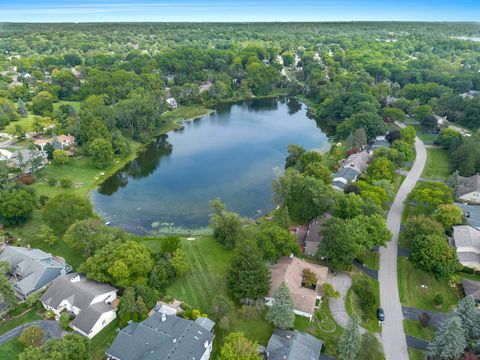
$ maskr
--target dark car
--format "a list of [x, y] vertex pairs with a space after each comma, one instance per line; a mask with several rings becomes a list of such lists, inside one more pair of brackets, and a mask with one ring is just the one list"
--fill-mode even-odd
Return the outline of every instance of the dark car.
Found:
[[378, 308], [377, 312], [377, 316], [378, 320], [383, 322], [385, 320], [385, 316], [383, 308]]

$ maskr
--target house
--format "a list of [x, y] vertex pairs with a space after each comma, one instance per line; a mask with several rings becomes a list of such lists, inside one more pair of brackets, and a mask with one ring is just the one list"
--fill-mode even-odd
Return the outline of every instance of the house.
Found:
[[358, 153], [353, 154], [347, 157], [343, 162], [342, 167], [345, 168], [351, 168], [355, 170], [359, 173], [362, 173], [366, 171], [371, 158], [371, 155], [365, 150]]
[[207, 81], [209, 82], [202, 83], [199, 87], [199, 93], [201, 93], [206, 92], [210, 90], [213, 84], [211, 81]]
[[480, 229], [480, 206], [478, 205], [473, 205], [465, 203], [462, 203], [456, 202], [455, 205], [461, 208], [463, 212], [463, 215], [466, 220], [467, 224], [475, 228]]
[[459, 201], [475, 204], [480, 204], [480, 174], [477, 174], [470, 177], [464, 177], [458, 176], [458, 180], [459, 184], [456, 195]]
[[117, 289], [107, 284], [100, 283], [87, 278], [82, 274], [73, 273], [57, 278], [40, 299], [45, 309], [53, 311], [58, 319], [64, 310], [75, 316], [69, 325], [77, 332], [91, 339], [111, 322], [116, 318], [116, 309], [112, 304], [117, 298]]
[[390, 148], [390, 143], [386, 140], [385, 136], [377, 136], [373, 143], [368, 146], [367, 150], [369, 154], [369, 155], [373, 155], [373, 152], [379, 148], [384, 147]]
[[334, 175], [332, 183], [333, 187], [334, 188], [338, 190], [343, 190], [346, 186], [348, 184], [352, 182], [355, 182], [357, 178], [360, 174], [358, 171], [353, 168], [344, 168], [346, 167], [342, 168]]
[[[267, 306], [271, 306], [273, 302], [273, 295], [279, 286], [284, 282], [290, 290], [294, 299], [295, 305], [294, 313], [298, 315], [307, 317], [311, 320], [317, 306], [317, 300], [321, 299], [320, 291], [327, 278], [328, 268], [323, 266], [311, 263], [293, 256], [288, 257], [284, 256], [279, 259], [278, 262], [270, 266], [271, 278], [271, 285], [269, 293], [265, 300]], [[317, 280], [314, 288], [308, 288], [303, 285], [303, 272], [306, 268], [315, 274]]]
[[480, 282], [467, 279], [463, 278], [465, 279], [462, 279], [462, 286], [466, 297], [467, 296], [472, 296], [476, 303], [480, 305]]
[[6, 246], [0, 256], [0, 262], [5, 261], [9, 264], [9, 268], [7, 272], [10, 276], [10, 280], [13, 284], [17, 297], [23, 300], [27, 298], [30, 294], [37, 292], [45, 288], [53, 281], [59, 277], [66, 274], [71, 270], [70, 266], [66, 264], [63, 258], [57, 257], [38, 249], [32, 249], [24, 247], [10, 246]]
[[181, 306], [181, 302], [177, 300], [175, 300], [170, 303], [168, 303], [161, 301], [157, 301], [157, 303], [155, 307], [155, 311], [168, 315], [175, 315], [182, 310], [180, 304]]
[[23, 172], [27, 173], [34, 172], [44, 167], [48, 162], [48, 157], [46, 152], [39, 150], [35, 150], [21, 149], [14, 152], [10, 158], [9, 161], [10, 166], [17, 168], [20, 168]]
[[472, 90], [470, 90], [466, 92], [459, 95], [463, 98], [467, 98], [471, 99], [475, 96], [476, 96], [480, 95], [480, 91]]
[[468, 137], [472, 135], [466, 130], [457, 126], [451, 125], [449, 125], [448, 128], [453, 130], [459, 133], [463, 136]]
[[458, 258], [460, 262], [463, 266], [475, 269], [480, 270], [480, 231], [468, 225], [453, 226], [453, 241], [456, 248]]
[[196, 321], [188, 320], [172, 315], [162, 314], [157, 312], [145, 320], [139, 323], [132, 322], [123, 329], [119, 331], [115, 339], [106, 352], [107, 359], [130, 360], [150, 359], [161, 360], [208, 360], [210, 357], [214, 335], [208, 328], [210, 328], [210, 323], [206, 329], [201, 325], [202, 321]]
[[43, 151], [46, 144], [50, 144], [56, 149], [63, 149], [75, 146], [75, 137], [70, 135], [61, 135], [57, 136], [55, 134], [52, 138], [48, 139], [39, 139], [34, 141], [34, 144], [38, 149]]
[[441, 128], [447, 125], [448, 123], [447, 116], [442, 117], [435, 114], [432, 116], [435, 118], [436, 122], [438, 128]]
[[173, 97], [166, 99], [167, 104], [172, 108], [175, 109], [179, 106], [178, 105], [176, 101]]
[[315, 219], [309, 224], [307, 232], [305, 237], [304, 244], [304, 253], [310, 256], [315, 256], [318, 250], [320, 244], [323, 237], [320, 233], [322, 225], [329, 219], [331, 218], [331, 215], [327, 214], [319, 218]]
[[275, 329], [267, 344], [266, 353], [266, 360], [318, 360], [320, 357], [321, 349], [323, 345], [322, 341], [307, 333], [287, 330]]
[[388, 106], [393, 104], [400, 99], [392, 96], [387, 96], [385, 99], [385, 104]]
[[7, 161], [12, 157], [12, 153], [9, 151], [4, 149], [0, 149], [0, 161]]

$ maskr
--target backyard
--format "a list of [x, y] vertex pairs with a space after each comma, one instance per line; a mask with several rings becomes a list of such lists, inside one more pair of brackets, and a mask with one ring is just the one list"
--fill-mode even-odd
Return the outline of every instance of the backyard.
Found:
[[450, 157], [448, 151], [444, 149], [436, 148], [427, 148], [427, 160], [422, 176], [423, 178], [434, 179], [438, 179], [445, 180], [449, 178], [450, 172]]

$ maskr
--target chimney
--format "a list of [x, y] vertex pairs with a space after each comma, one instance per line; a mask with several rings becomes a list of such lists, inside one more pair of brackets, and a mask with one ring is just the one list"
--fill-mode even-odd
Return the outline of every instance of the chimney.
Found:
[[208, 340], [205, 340], [204, 345], [205, 349], [207, 349], [209, 345], [209, 344]]
[[80, 276], [81, 275], [77, 274], [70, 280], [72, 283], [80, 282]]
[[287, 334], [286, 337], [286, 339], [290, 340], [291, 339], [291, 335], [289, 334]]
[[173, 338], [172, 342], [173, 340], [173, 343], [175, 343], [177, 342], [177, 338]]
[[164, 322], [166, 321], [166, 314], [162, 313], [161, 319], [163, 323]]

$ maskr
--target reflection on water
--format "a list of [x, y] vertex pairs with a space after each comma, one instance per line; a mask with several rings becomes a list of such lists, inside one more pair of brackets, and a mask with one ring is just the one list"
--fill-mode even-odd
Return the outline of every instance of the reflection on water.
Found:
[[168, 223], [188, 228], [198, 228], [207, 226], [210, 212], [208, 201], [218, 196], [226, 203], [228, 209], [239, 212], [242, 216], [255, 217], [271, 210], [273, 206], [271, 199], [271, 182], [282, 168], [288, 143], [295, 143], [310, 149], [320, 149], [328, 146], [328, 138], [307, 115], [305, 104], [293, 99], [276, 98], [243, 101], [238, 103], [220, 105], [213, 114], [196, 121], [185, 122], [183, 130], [159, 137], [147, 147], [146, 151], [107, 180], [98, 190], [90, 194], [96, 210], [114, 224], [138, 233], [144, 233], [152, 230], [152, 223]]

